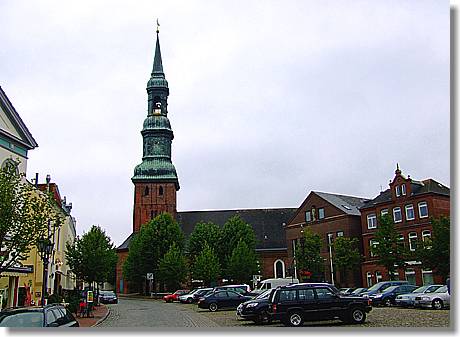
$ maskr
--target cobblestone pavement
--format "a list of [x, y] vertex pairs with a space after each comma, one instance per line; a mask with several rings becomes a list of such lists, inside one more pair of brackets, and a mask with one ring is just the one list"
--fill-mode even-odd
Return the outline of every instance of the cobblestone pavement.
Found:
[[[141, 328], [150, 327], [167, 328], [171, 327], [176, 328], [208, 328], [231, 327], [250, 329], [256, 328], [260, 329], [273, 328], [277, 330], [284, 326], [278, 322], [261, 326], [248, 321], [238, 320], [234, 310], [224, 310], [216, 312], [200, 309], [194, 304], [166, 303], [160, 300], [140, 299], [129, 298], [131, 299], [119, 299], [119, 305], [109, 305], [110, 311], [107, 319], [97, 326], [106, 328], [115, 327], [126, 327]], [[369, 328], [406, 328], [422, 328], [426, 327], [433, 328], [449, 328], [450, 320], [450, 310], [402, 309], [404, 308], [389, 307], [391, 308], [373, 308], [368, 315], [365, 323], [361, 325], [351, 325], [338, 321], [305, 322], [304, 328], [321, 327], [336, 329], [343, 328], [352, 328], [356, 329]]]
[[[303, 327], [334, 327], [341, 328], [345, 327], [362, 328], [369, 328], [398, 327], [402, 328], [406, 327], [413, 328], [429, 327], [434, 328], [448, 328], [450, 320], [450, 310], [407, 309], [394, 307], [389, 308], [385, 307], [381, 308], [374, 308], [367, 316], [366, 323], [359, 325], [352, 325], [346, 324], [338, 320], [332, 321], [310, 322], [305, 322]], [[251, 328], [284, 327], [284, 325], [278, 322], [263, 326], [257, 325], [252, 322], [248, 321], [237, 320], [235, 310], [224, 310], [213, 313], [203, 309], [199, 309], [196, 305], [190, 304], [172, 304], [178, 306], [185, 307], [189, 310], [199, 313], [211, 319], [220, 326], [225, 327], [244, 327]]]
[[143, 328], [148, 327], [154, 327], [163, 328], [167, 327], [178, 328], [192, 328], [197, 327], [201, 328], [218, 327], [218, 324], [205, 316], [183, 307], [173, 306], [158, 300], [149, 300], [129, 298], [129, 299], [120, 298], [118, 304], [108, 305], [110, 312], [107, 318], [101, 323], [97, 327], [107, 328], [120, 327]]

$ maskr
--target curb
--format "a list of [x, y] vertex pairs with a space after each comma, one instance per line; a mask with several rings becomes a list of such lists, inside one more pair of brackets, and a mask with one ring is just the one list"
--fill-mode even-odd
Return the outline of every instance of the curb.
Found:
[[101, 323], [107, 318], [110, 313], [110, 308], [106, 306], [107, 310], [106, 314], [94, 324], [90, 327], [95, 327], [99, 325]]

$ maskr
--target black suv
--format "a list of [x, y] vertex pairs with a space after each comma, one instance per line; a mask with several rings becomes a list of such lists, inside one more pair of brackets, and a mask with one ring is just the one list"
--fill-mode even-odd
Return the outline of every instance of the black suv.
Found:
[[366, 313], [370, 312], [372, 308], [369, 300], [362, 297], [341, 295], [337, 288], [330, 284], [324, 283], [303, 283], [279, 287], [272, 294], [269, 299], [269, 312], [274, 320], [280, 320], [283, 324], [291, 326], [301, 326], [305, 320], [313, 321], [339, 319], [345, 322], [352, 323], [363, 323], [366, 318]]

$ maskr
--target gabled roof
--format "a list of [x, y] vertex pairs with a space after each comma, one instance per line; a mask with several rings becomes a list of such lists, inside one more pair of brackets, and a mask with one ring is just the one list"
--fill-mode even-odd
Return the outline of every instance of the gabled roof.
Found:
[[[446, 196], [450, 196], [450, 189], [442, 184], [430, 178], [422, 181], [411, 180], [411, 196], [415, 196], [424, 194], [428, 193], [432, 193]], [[373, 199], [365, 203], [363, 207], [359, 208], [362, 209], [371, 208], [378, 204], [392, 201], [391, 189], [387, 189], [381, 193]]]
[[364, 198], [345, 195], [336, 194], [321, 192], [313, 192], [337, 208], [349, 215], [354, 215], [361, 216], [359, 209], [365, 202], [369, 200], [369, 199]]
[[[251, 225], [254, 230], [256, 237], [256, 250], [287, 249], [286, 245], [285, 234], [283, 226], [298, 208], [274, 208], [270, 209], [245, 209], [223, 210], [187, 211], [177, 213], [177, 220], [187, 238], [192, 232], [198, 222], [212, 222], [222, 227], [229, 218], [235, 215], [239, 215], [241, 219]], [[127, 249], [134, 234], [131, 234], [117, 249]]]
[[5, 112], [9, 118], [11, 122], [21, 136], [21, 138], [17, 137], [6, 130], [0, 129], [0, 133], [12, 139], [26, 147], [28, 149], [32, 149], [38, 146], [38, 145], [30, 132], [24, 123], [12, 104], [8, 98], [6, 94], [0, 86], [0, 104], [2, 108]]

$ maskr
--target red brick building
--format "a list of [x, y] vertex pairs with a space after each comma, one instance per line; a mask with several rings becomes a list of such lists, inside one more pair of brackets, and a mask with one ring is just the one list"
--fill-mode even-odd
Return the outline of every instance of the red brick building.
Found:
[[[432, 228], [430, 217], [450, 216], [450, 189], [432, 179], [418, 181], [402, 175], [401, 170], [397, 167], [394, 178], [389, 184], [389, 188], [360, 208], [361, 212], [362, 237], [364, 252], [364, 261], [362, 265], [362, 278], [363, 286], [367, 287], [379, 281], [389, 279], [388, 272], [375, 262], [376, 258], [371, 255], [370, 246], [375, 244], [374, 236], [378, 226], [378, 216], [388, 214], [392, 217], [396, 226], [401, 240], [411, 251], [415, 251], [417, 241], [426, 239], [431, 236]], [[424, 268], [419, 261], [407, 261], [405, 269], [399, 269], [396, 277], [402, 280], [407, 280], [413, 284], [420, 285], [444, 282], [439, 277], [434, 275], [432, 271]]]
[[[314, 233], [319, 234], [322, 239], [321, 255], [325, 260], [325, 270], [323, 279], [334, 284], [342, 286], [357, 287], [361, 285], [361, 281], [360, 276], [361, 272], [359, 268], [350, 271], [341, 276], [339, 272], [334, 272], [333, 263], [334, 254], [329, 243], [339, 236], [354, 238], [358, 238], [361, 243], [361, 217], [359, 209], [369, 199], [343, 195], [312, 191], [303, 202], [285, 226], [289, 267], [293, 265], [295, 247], [298, 247], [304, 228], [309, 227]], [[360, 252], [362, 252], [362, 247], [360, 246]], [[299, 270], [294, 272], [298, 274]]]

